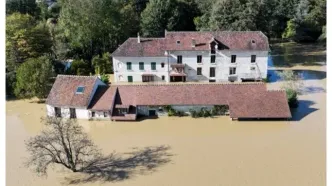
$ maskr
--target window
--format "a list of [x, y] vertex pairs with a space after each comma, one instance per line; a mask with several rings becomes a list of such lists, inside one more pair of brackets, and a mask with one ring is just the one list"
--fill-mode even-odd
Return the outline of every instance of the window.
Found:
[[255, 63], [256, 61], [256, 55], [251, 55], [251, 63]]
[[255, 40], [251, 40], [251, 41], [254, 45], [256, 43]]
[[165, 76], [163, 74], [162, 79], [163, 80], [165, 80]]
[[165, 63], [161, 63], [161, 68], [164, 68]]
[[132, 63], [131, 62], [127, 62], [127, 70], [132, 70]]
[[197, 63], [202, 63], [202, 57], [203, 56], [199, 55], [197, 57]]
[[231, 55], [231, 63], [235, 63], [236, 61], [236, 55]]
[[250, 67], [250, 70], [255, 70], [257, 68], [253, 67]]
[[142, 82], [153, 82], [154, 80], [153, 76], [142, 76]]
[[180, 55], [178, 56], [177, 57], [177, 62], [178, 64], [182, 64], [182, 56]]
[[108, 117], [108, 113], [106, 112], [104, 112], [104, 117]]
[[236, 68], [235, 67], [231, 67], [229, 73], [231, 75], [237, 74], [236, 73]]
[[61, 117], [61, 108], [57, 107], [54, 107], [55, 116], [57, 117]]
[[76, 94], [83, 94], [85, 87], [81, 86], [79, 86], [76, 91]]
[[127, 77], [128, 81], [129, 82], [133, 82], [133, 76], [129, 76]]
[[75, 108], [70, 108], [70, 118], [76, 118], [76, 112]]
[[144, 63], [143, 62], [139, 62], [139, 70], [144, 70]]
[[92, 113], [92, 117], [95, 117], [95, 112], [94, 111], [90, 112]]
[[211, 55], [211, 63], [215, 63], [216, 57], [215, 55]]
[[215, 69], [216, 68], [212, 67], [210, 69], [210, 77], [215, 77]]
[[151, 70], [156, 70], [156, 62], [151, 62]]
[[197, 75], [202, 75], [202, 69], [203, 68], [199, 67], [197, 69]]

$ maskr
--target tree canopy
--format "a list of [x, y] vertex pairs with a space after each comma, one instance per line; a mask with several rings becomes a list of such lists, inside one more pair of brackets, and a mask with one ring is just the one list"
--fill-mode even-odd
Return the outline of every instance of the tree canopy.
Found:
[[[70, 0], [55, 0], [51, 1], [41, 0], [37, 1], [33, 0], [6, 0], [6, 83], [15, 84], [16, 70], [31, 58], [37, 58], [41, 56], [49, 56], [54, 61], [61, 61], [72, 59], [76, 61], [70, 73], [87, 75], [95, 73], [97, 67], [101, 73], [112, 73], [112, 64], [102, 56], [107, 53], [111, 53], [121, 44], [130, 37], [137, 37], [137, 32], [146, 37], [163, 37], [165, 30], [174, 31], [258, 31], [262, 31], [269, 38], [281, 38], [298, 42], [311, 41], [326, 41], [326, 0], [200, 0], [82, 0], [78, 1]], [[13, 94], [14, 86], [7, 86], [7, 94]], [[58, 73], [64, 72], [59, 68]]]
[[36, 97], [40, 99], [46, 98], [52, 86], [54, 76], [54, 72], [53, 67], [51, 61], [48, 57], [43, 56], [38, 58], [31, 58], [17, 68], [16, 77], [17, 81], [15, 85], [15, 89], [14, 92], [17, 97], [22, 98], [29, 98]]
[[6, 51], [7, 65], [19, 63], [23, 62], [29, 58], [35, 58], [46, 54], [50, 54], [51, 50], [52, 44], [49, 32], [45, 24], [38, 24], [33, 17], [27, 14], [14, 13], [7, 17], [6, 22]]

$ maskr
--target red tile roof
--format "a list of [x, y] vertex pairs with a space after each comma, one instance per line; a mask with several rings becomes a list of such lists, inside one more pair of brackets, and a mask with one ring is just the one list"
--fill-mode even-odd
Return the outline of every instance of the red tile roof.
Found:
[[228, 99], [234, 96], [251, 95], [259, 92], [266, 91], [266, 85], [263, 83], [245, 83], [237, 84], [235, 83], [219, 84], [171, 84], [167, 85], [163, 84], [135, 85], [118, 85], [119, 95], [121, 99], [122, 104], [129, 105], [203, 105], [224, 104], [228, 104]]
[[[179, 50], [201, 50], [210, 50], [210, 42], [215, 41], [218, 43], [219, 49], [232, 50], [255, 50], [266, 51], [269, 49], [267, 37], [263, 33], [259, 31], [219, 31], [215, 32], [165, 32], [165, 38], [141, 38], [141, 42], [139, 44], [137, 38], [130, 38], [126, 40], [123, 44], [112, 53], [112, 56], [142, 57], [157, 57], [155, 56], [163, 57], [166, 50], [172, 50], [170, 51]], [[192, 42], [194, 38], [195, 42], [195, 47], [192, 47]]]
[[242, 83], [240, 84], [183, 84], [161, 85], [118, 85], [117, 87], [119, 91], [116, 100], [115, 99], [116, 104], [131, 105], [135, 106], [140, 105], [158, 106], [165, 105], [229, 105], [230, 109], [230, 114], [232, 118], [290, 118], [291, 116], [287, 101], [286, 95], [284, 91], [267, 91], [265, 83]]
[[137, 57], [164, 57], [165, 55], [164, 56], [165, 48], [164, 50], [165, 45], [164, 43], [166, 39], [162, 38], [141, 38], [139, 44], [137, 38], [129, 38], [119, 47], [112, 53], [112, 56], [116, 56]]
[[[98, 78], [97, 76], [82, 76], [62, 75], [58, 75], [54, 83], [46, 101], [46, 104], [51, 105], [57, 107], [68, 107], [83, 108], [87, 108], [89, 104], [90, 99], [92, 95], [93, 88]], [[79, 86], [83, 86], [85, 91], [81, 94], [76, 94], [76, 91]]]
[[116, 89], [116, 87], [100, 86], [99, 86], [90, 104], [89, 109], [92, 110], [100, 111], [111, 110], [112, 105], [114, 101]]
[[[217, 41], [220, 46], [219, 47], [223, 46], [223, 49], [236, 50], [260, 50], [267, 51], [269, 46], [268, 45], [268, 39], [262, 32], [258, 31], [221, 31], [217, 32], [166, 32], [165, 36], [166, 40], [166, 50], [210, 50], [210, 46], [209, 43], [214, 40]], [[194, 39], [196, 44], [195, 47], [192, 47], [192, 40]], [[180, 44], [177, 44], [177, 41], [180, 41]], [[253, 40], [256, 43], [252, 43]]]
[[249, 96], [243, 96], [239, 99], [230, 99], [229, 103], [230, 113], [230, 117], [235, 118], [291, 118], [291, 113], [289, 108], [285, 91], [265, 91]]

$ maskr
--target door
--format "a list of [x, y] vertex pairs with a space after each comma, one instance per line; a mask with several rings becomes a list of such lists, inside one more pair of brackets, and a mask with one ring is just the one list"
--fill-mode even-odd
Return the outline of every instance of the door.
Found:
[[156, 111], [154, 110], [149, 110], [149, 116], [155, 116], [156, 115]]
[[133, 82], [133, 77], [132, 76], [128, 76], [128, 82]]
[[76, 112], [75, 108], [70, 108], [70, 118], [76, 118]]
[[61, 117], [61, 108], [57, 107], [54, 107], [55, 115], [57, 117]]

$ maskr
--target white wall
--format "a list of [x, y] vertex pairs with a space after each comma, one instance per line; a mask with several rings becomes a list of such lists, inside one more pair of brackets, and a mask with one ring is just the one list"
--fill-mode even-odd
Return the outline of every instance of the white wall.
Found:
[[91, 114], [89, 110], [83, 109], [76, 109], [76, 115], [77, 119], [87, 119], [91, 118]]
[[[185, 71], [187, 75], [187, 81], [200, 81], [207, 82], [211, 79], [215, 79], [217, 82], [228, 81], [230, 67], [236, 67], [236, 73], [239, 81], [247, 75], [245, 74], [253, 74], [253, 77], [257, 77], [266, 78], [267, 75], [268, 51], [237, 51], [221, 50], [216, 52], [216, 63], [210, 63], [210, 51], [170, 51], [169, 58], [169, 66], [167, 66], [167, 57], [113, 57], [113, 63], [115, 74], [115, 82], [127, 82], [127, 76], [129, 75], [133, 76], [133, 82], [141, 82], [143, 73], [155, 74], [158, 77], [156, 81], [161, 81], [161, 76], [165, 75], [165, 81], [169, 83], [168, 70], [171, 70], [170, 64], [177, 64], [177, 55], [182, 55], [182, 63], [186, 64]], [[215, 67], [215, 78], [210, 78], [210, 67]], [[139, 62], [145, 62], [144, 71], [139, 71]], [[157, 71], [151, 71], [151, 62], [156, 62]], [[132, 70], [128, 72], [126, 62], [132, 62]], [[197, 55], [202, 55], [202, 63], [197, 64]], [[197, 67], [202, 67], [202, 75], [197, 76]], [[236, 55], [236, 63], [231, 63], [231, 55]], [[256, 63], [251, 63], [251, 55], [256, 55]], [[161, 63], [165, 62], [165, 67], [161, 69]], [[255, 67], [255, 70], [251, 70], [251, 67]], [[119, 80], [121, 76], [123, 80]]]
[[[158, 82], [169, 82], [168, 75], [167, 58], [165, 57], [113, 57], [114, 79], [115, 82], [128, 82], [128, 76], [133, 76], [133, 82], [142, 82], [142, 74], [153, 74], [155, 75], [154, 80]], [[144, 70], [139, 70], [139, 62], [144, 62]], [[151, 62], [156, 62], [156, 70], [151, 70]], [[127, 62], [131, 62], [132, 70], [127, 70]], [[161, 76], [165, 76], [165, 80], [163, 81]], [[161, 63], [165, 64], [163, 68], [161, 67]]]
[[50, 105], [46, 105], [47, 115], [48, 116], [52, 117], [55, 116], [55, 112], [54, 107]]
[[[177, 55], [182, 55], [182, 63], [186, 64], [185, 71], [187, 75], [187, 81], [203, 81], [207, 82], [211, 79], [215, 79], [217, 82], [228, 81], [230, 67], [236, 67], [236, 72], [239, 81], [248, 73], [254, 74], [258, 77], [266, 78], [267, 74], [268, 52], [266, 51], [234, 51], [222, 50], [216, 52], [216, 63], [211, 63], [210, 51], [175, 51], [171, 52], [169, 62], [170, 60], [170, 64], [177, 64]], [[210, 67], [215, 67], [215, 78], [210, 78]], [[197, 76], [197, 70], [198, 66], [202, 68], [202, 75]], [[202, 63], [197, 63], [197, 55], [202, 55]], [[231, 63], [231, 55], [236, 55], [236, 63]], [[256, 63], [251, 63], [251, 55], [256, 55]], [[249, 68], [253, 66], [257, 70], [253, 71]]]

